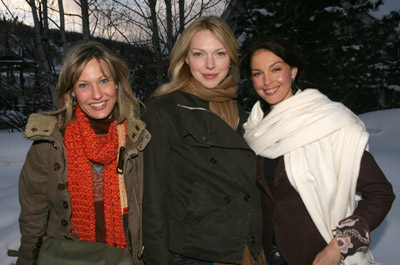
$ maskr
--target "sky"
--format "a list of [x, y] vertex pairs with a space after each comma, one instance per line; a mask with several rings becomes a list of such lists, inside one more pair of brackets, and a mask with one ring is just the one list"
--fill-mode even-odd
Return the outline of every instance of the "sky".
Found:
[[[8, 18], [10, 14], [6, 11], [5, 4], [13, 14], [13, 16], [18, 16], [24, 23], [32, 25], [32, 19], [30, 13], [30, 9], [25, 0], [0, 0], [0, 14], [7, 14]], [[400, 11], [400, 0], [383, 0], [383, 5], [375, 12], [370, 12], [374, 17], [379, 18], [390, 13], [390, 11]], [[65, 13], [72, 13], [79, 14], [80, 12], [78, 5], [75, 2], [75, 0], [63, 0], [64, 5]], [[80, 22], [75, 22], [69, 23], [66, 21], [67, 30], [76, 31], [80, 31]], [[54, 19], [58, 20], [56, 15], [54, 13]], [[79, 19], [75, 17], [76, 21]]]
[[400, 9], [400, 1], [398, 0], [383, 0], [384, 4], [380, 6], [377, 12], [372, 12], [371, 15], [378, 18], [384, 15], [388, 15], [391, 11], [399, 11]]
[[[367, 130], [370, 134], [370, 151], [388, 179], [392, 184], [397, 197], [388, 215], [381, 225], [371, 233], [371, 249], [376, 261], [386, 265], [399, 265], [400, 253], [398, 250], [398, 244], [400, 236], [400, 228], [399, 224], [400, 216], [400, 180], [399, 176], [400, 168], [400, 109], [387, 110], [372, 112], [360, 115], [360, 118], [365, 122]], [[9, 258], [6, 253], [8, 249], [18, 249], [20, 238], [18, 223], [18, 219], [20, 208], [18, 201], [18, 177], [31, 142], [23, 139], [20, 133], [4, 131], [0, 131], [0, 265], [8, 265], [15, 264], [16, 258]]]
[[[5, 14], [10, 18], [10, 14], [5, 7], [6, 5], [13, 15], [11, 16], [15, 17], [18, 16], [19, 20], [29, 25], [33, 26], [33, 22], [31, 14], [31, 10], [29, 6], [26, 2], [26, 0], [0, 0], [0, 14]], [[63, 0], [64, 13], [76, 14], [80, 14], [80, 10], [79, 6], [75, 2], [75, 0]], [[66, 18], [66, 26], [67, 30], [72, 31], [77, 31], [77, 32], [81, 31], [81, 23], [78, 17], [71, 18], [71, 17]], [[59, 21], [57, 13], [50, 11], [49, 16], [56, 21]], [[54, 6], [58, 9], [57, 1], [47, 1], [50, 3], [54, 3]], [[50, 24], [50, 28], [55, 28], [54, 24]]]

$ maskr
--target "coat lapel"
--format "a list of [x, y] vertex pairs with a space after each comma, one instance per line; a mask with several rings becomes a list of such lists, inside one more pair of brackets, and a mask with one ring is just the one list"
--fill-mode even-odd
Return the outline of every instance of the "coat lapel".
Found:
[[[232, 129], [232, 128], [216, 115], [208, 109], [199, 107], [193, 107], [181, 104], [177, 106], [181, 122], [180, 134], [183, 140], [189, 144], [205, 146], [215, 146], [227, 148], [237, 148], [250, 149], [249, 147], [240, 134]], [[240, 128], [242, 123], [238, 123]]]
[[265, 179], [264, 174], [264, 158], [260, 156], [257, 156], [257, 184], [261, 189], [263, 191], [268, 194], [268, 195], [273, 201], [273, 196], [269, 186], [268, 185]]

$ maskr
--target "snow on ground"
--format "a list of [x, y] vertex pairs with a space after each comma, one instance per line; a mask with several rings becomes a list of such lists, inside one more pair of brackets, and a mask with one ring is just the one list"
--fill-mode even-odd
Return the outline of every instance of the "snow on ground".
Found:
[[[371, 234], [372, 240], [371, 249], [376, 261], [386, 265], [398, 265], [400, 262], [400, 253], [398, 249], [398, 244], [400, 237], [400, 179], [399, 175], [400, 169], [400, 109], [387, 110], [367, 113], [359, 116], [363, 119], [370, 134], [370, 152], [372, 153], [385, 174], [392, 184], [396, 195], [398, 196], [392, 208], [384, 222]], [[23, 139], [20, 133], [10, 133], [7, 131], [0, 131], [0, 265], [8, 265], [15, 264], [16, 258], [11, 258], [7, 256], [7, 249], [18, 249], [20, 237], [18, 225], [19, 206], [18, 199], [18, 177], [27, 152], [32, 142]]]
[[400, 228], [399, 224], [400, 216], [400, 109], [394, 109], [374, 112], [372, 112], [360, 115], [360, 118], [365, 122], [367, 129], [370, 134], [370, 151], [386, 176], [392, 184], [396, 198], [391, 210], [386, 218], [380, 226], [372, 232], [371, 237], [372, 244], [371, 249], [376, 261], [380, 262], [385, 265], [396, 265], [400, 264], [400, 253], [398, 245], [400, 237]]
[[31, 142], [24, 139], [20, 133], [10, 133], [7, 131], [0, 131], [0, 265], [6, 265], [15, 264], [16, 259], [7, 257], [7, 249], [18, 249], [20, 237], [18, 223], [18, 219], [20, 208], [18, 200], [18, 181], [19, 173], [22, 167], [27, 152], [30, 146]]

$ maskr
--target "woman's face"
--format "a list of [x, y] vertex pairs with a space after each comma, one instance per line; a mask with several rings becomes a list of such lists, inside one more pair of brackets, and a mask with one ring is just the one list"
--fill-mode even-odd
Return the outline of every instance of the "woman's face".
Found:
[[186, 61], [194, 78], [202, 84], [205, 88], [212, 89], [218, 86], [225, 78], [228, 75], [230, 63], [230, 59], [226, 49], [222, 44], [210, 30], [202, 30], [197, 32], [192, 39]]
[[72, 94], [76, 98], [77, 102], [84, 113], [93, 119], [104, 119], [109, 117], [113, 110], [117, 100], [116, 85], [111, 77], [109, 69], [107, 65], [104, 61], [100, 61], [102, 69], [104, 70], [104, 75], [102, 72], [99, 64], [96, 59], [91, 59], [86, 65], [77, 81], [75, 82]]
[[278, 56], [271, 51], [262, 49], [255, 52], [252, 57], [251, 62], [251, 74], [254, 88], [259, 96], [267, 102], [272, 109], [277, 104], [290, 97], [293, 96], [291, 84], [297, 73], [297, 68], [290, 66], [286, 63]]

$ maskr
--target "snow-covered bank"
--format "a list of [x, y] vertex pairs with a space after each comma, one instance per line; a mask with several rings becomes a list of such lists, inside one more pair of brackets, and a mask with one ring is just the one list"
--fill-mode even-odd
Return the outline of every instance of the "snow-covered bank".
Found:
[[375, 230], [371, 234], [372, 240], [371, 249], [376, 261], [380, 262], [385, 265], [395, 265], [400, 264], [400, 253], [398, 249], [398, 243], [400, 236], [400, 228], [399, 224], [400, 216], [400, 109], [387, 110], [372, 112], [360, 115], [360, 118], [365, 122], [367, 129], [370, 134], [370, 151], [374, 156], [383, 171], [392, 184], [395, 193], [397, 197], [391, 210], [382, 224]]
[[[399, 224], [400, 216], [400, 179], [399, 175], [400, 169], [400, 109], [394, 109], [390, 110], [380, 111], [359, 115], [364, 121], [370, 134], [370, 150], [386, 175], [393, 185], [397, 198], [393, 206], [391, 211], [381, 226], [372, 233], [372, 243], [371, 248], [376, 260], [385, 265], [398, 265], [400, 262], [400, 252], [397, 247], [400, 236], [400, 228]], [[0, 131], [0, 265], [7, 265], [14, 264], [16, 259], [7, 257], [7, 249], [18, 249], [20, 237], [18, 225], [19, 206], [18, 201], [18, 176], [31, 142], [23, 139], [20, 133], [8, 133], [8, 131]]]

